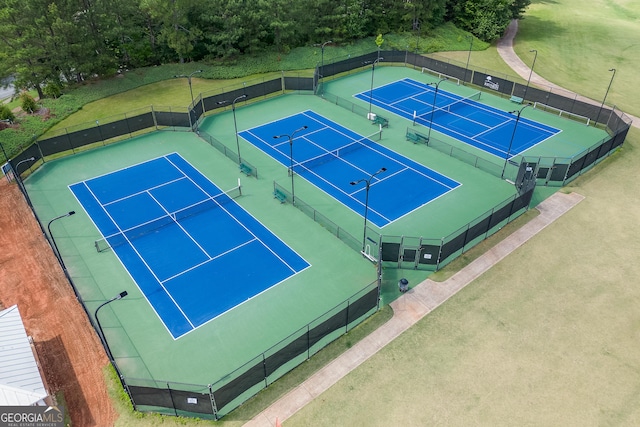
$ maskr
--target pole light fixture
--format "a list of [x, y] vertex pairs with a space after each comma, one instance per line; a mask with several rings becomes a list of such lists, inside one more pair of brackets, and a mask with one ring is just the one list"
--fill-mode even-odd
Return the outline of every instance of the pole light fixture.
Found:
[[308, 128], [309, 126], [305, 125], [293, 131], [291, 134], [285, 134], [273, 136], [274, 139], [277, 139], [285, 137], [289, 139], [290, 153], [290, 162], [289, 173], [291, 177], [291, 186], [292, 200], [292, 204], [295, 204], [294, 180], [293, 156], [293, 141], [295, 134], [299, 132]]
[[[242, 99], [248, 98], [247, 97], [246, 93], [235, 98], [232, 102], [232, 109], [234, 124], [236, 143], [237, 147], [238, 159], [238, 165], [241, 166], [242, 164], [239, 141], [236, 114], [235, 109], [236, 111], [236, 102]], [[221, 105], [229, 102], [227, 99], [222, 101], [218, 101], [217, 104]]]
[[185, 74], [180, 75], [176, 75], [173, 77], [178, 78], [187, 78], [190, 91], [191, 99], [193, 105], [194, 99], [192, 87], [192, 76], [196, 74], [201, 73], [204, 71], [202, 70], [197, 70], [187, 75], [183, 75]]
[[51, 231], [51, 224], [55, 221], [75, 214], [75, 211], [69, 211], [68, 213], [58, 216], [52, 219], [48, 222], [47, 227], [49, 234], [54, 250], [56, 256], [58, 260], [62, 267], [66, 270], [66, 267], [63, 261], [54, 237]]
[[379, 174], [384, 172], [387, 170], [384, 166], [378, 170], [372, 174], [371, 174], [369, 178], [365, 178], [355, 181], [350, 182], [350, 185], [357, 185], [362, 182], [366, 182], [365, 193], [365, 204], [364, 221], [364, 225], [362, 245], [362, 254], [366, 255], [365, 249], [366, 247], [366, 236], [367, 224], [368, 210], [369, 192], [372, 179]]
[[534, 59], [531, 67], [530, 72], [525, 90], [522, 98], [526, 100], [526, 94], [527, 94], [531, 79], [533, 71], [536, 62], [538, 51], [535, 49], [533, 49], [529, 51], [532, 52], [534, 52]]
[[[439, 85], [444, 81], [448, 79], [447, 77], [443, 77], [436, 83], [429, 83], [427, 84], [435, 87], [433, 102], [432, 105], [432, 110], [430, 118], [429, 127], [428, 131], [427, 142], [430, 142], [430, 136], [432, 128], [434, 116], [435, 114], [435, 110], [437, 99], [437, 94], [439, 89]], [[414, 119], [414, 125], [415, 123], [415, 117]]]
[[321, 71], [322, 71], [319, 76], [321, 78], [323, 78], [324, 70], [324, 50], [326, 45], [333, 43], [333, 41], [329, 40], [319, 45], [321, 48]]
[[509, 114], [518, 114], [515, 121], [514, 128], [510, 140], [505, 161], [502, 172], [501, 177], [503, 180], [506, 168], [511, 152], [512, 146], [514, 139], [517, 127], [522, 113], [524, 109], [533, 105], [529, 103], [518, 110], [510, 111]]
[[616, 69], [614, 68], [613, 68], [608, 71], [613, 72], [613, 73], [606, 92], [596, 118], [596, 122], [597, 124], [602, 110], [604, 106], [606, 99], [612, 84], [616, 73]]
[[94, 313], [94, 317], [96, 321], [98, 327], [99, 337], [104, 347], [107, 352], [109, 358], [113, 363], [114, 359], [109, 346], [105, 336], [100, 322], [98, 316], [98, 312], [101, 308], [110, 303], [114, 301], [122, 299], [128, 295], [128, 291], [123, 291], [114, 297], [98, 306]]
[[468, 56], [465, 69], [464, 80], [466, 84], [466, 80], [468, 69], [469, 69], [470, 57], [473, 45], [474, 38], [473, 35], [470, 35], [466, 38], [470, 40], [470, 44], [468, 52]]
[[376, 64], [384, 59], [383, 57], [378, 57], [376, 60], [372, 61], [365, 61], [364, 63], [365, 65], [370, 64], [372, 65], [371, 80], [370, 92], [369, 109], [369, 117], [371, 116], [372, 108], [372, 94], [374, 82], [374, 76], [375, 68]]

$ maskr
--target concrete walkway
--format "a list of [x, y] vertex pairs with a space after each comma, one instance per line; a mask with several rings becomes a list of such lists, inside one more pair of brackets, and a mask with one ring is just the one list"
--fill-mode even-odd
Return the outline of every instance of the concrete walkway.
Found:
[[[513, 19], [504, 34], [497, 44], [497, 50], [502, 59], [521, 77], [527, 81], [531, 75], [531, 84], [542, 89], [552, 89], [554, 93], [594, 105], [601, 105], [602, 101], [596, 101], [567, 90], [545, 79], [534, 72], [532, 73], [530, 67], [526, 64], [518, 57], [513, 49], [513, 42], [518, 30], [518, 21]], [[640, 129], [640, 120], [637, 118], [625, 112], [626, 115], [633, 121], [631, 125]]]
[[526, 242], [585, 198], [577, 193], [565, 194], [557, 192], [537, 206], [540, 214], [466, 267], [444, 282], [435, 282], [428, 279], [414, 287], [391, 304], [394, 314], [389, 321], [323, 368], [300, 385], [244, 425], [248, 427], [269, 427], [277, 425], [275, 420], [284, 421], [313, 400], [417, 322], [490, 268]]

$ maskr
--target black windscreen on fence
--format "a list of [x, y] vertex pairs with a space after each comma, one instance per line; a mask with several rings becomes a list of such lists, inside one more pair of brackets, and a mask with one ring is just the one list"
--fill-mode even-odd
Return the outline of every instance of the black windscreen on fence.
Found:
[[65, 134], [37, 142], [38, 143], [43, 156], [47, 156], [72, 149], [70, 138], [70, 134]]
[[11, 163], [13, 170], [19, 173], [23, 172], [25, 166], [22, 166], [19, 171], [16, 171], [16, 166], [21, 162], [32, 157], [35, 158], [34, 162], [41, 158], [40, 147], [36, 144], [31, 144], [27, 149], [23, 151], [18, 155], [11, 159]]
[[473, 84], [501, 93], [505, 95], [510, 95], [512, 92], [514, 83], [510, 81], [491, 75], [483, 73], [476, 71], [473, 76]]
[[200, 393], [189, 391], [171, 389], [170, 394], [172, 401], [174, 410], [178, 410], [193, 413], [214, 415], [214, 411], [209, 393]]
[[419, 264], [432, 265], [438, 264], [437, 263], [440, 249], [440, 245], [436, 246], [437, 245], [421, 245], [420, 252], [421, 256], [419, 260]]
[[397, 262], [399, 258], [399, 254], [400, 244], [398, 243], [392, 243], [382, 242], [382, 248], [381, 253], [382, 261], [387, 262]]
[[136, 406], [140, 405], [147, 406], [151, 406], [169, 408], [174, 408], [169, 389], [158, 388], [138, 386], [129, 385], [128, 389], [131, 397]]
[[290, 90], [299, 91], [303, 90], [308, 91], [313, 91], [313, 78], [293, 77], [284, 77], [284, 84], [285, 90]]
[[465, 240], [466, 230], [464, 231], [443, 244], [440, 254], [440, 260], [445, 260], [452, 255], [458, 251], [463, 249]]
[[264, 365], [262, 361], [260, 361], [235, 379], [213, 392], [217, 408], [219, 410], [227, 405], [243, 393], [264, 380]]
[[466, 245], [475, 239], [486, 234], [489, 230], [490, 216], [487, 216], [475, 224], [469, 227], [466, 236], [464, 244]]
[[201, 117], [204, 111], [203, 109], [203, 105], [199, 97], [198, 99], [193, 106], [190, 111], [192, 115], [193, 118], [194, 116], [194, 123]]
[[374, 308], [376, 308], [378, 304], [378, 288], [374, 288], [362, 297], [352, 303], [348, 307], [348, 323], [359, 318]]
[[317, 344], [321, 340], [325, 337], [338, 329], [345, 327], [346, 325], [347, 308], [345, 308], [310, 330], [309, 333], [309, 346], [310, 348]]
[[125, 120], [120, 120], [106, 124], [101, 124], [98, 128], [103, 140], [106, 140], [130, 134], [127, 121]]
[[155, 124], [152, 111], [144, 114], [132, 117], [127, 118], [128, 128], [130, 132], [135, 132], [149, 128], [155, 127]]
[[574, 161], [572, 163], [569, 167], [566, 177], [568, 179], [572, 177], [581, 171], [583, 167], [587, 155], [585, 153], [585, 155]]
[[362, 67], [374, 62], [378, 57], [378, 52], [373, 52], [371, 53], [347, 59], [330, 64], [325, 64], [324, 69], [324, 77], [327, 77], [346, 72]]
[[272, 355], [266, 358], [265, 363], [265, 367], [266, 375], [269, 376], [282, 366], [297, 357], [308, 351], [308, 337], [306, 333], [298, 337], [281, 349]]
[[168, 112], [156, 111], [155, 113], [156, 121], [157, 125], [163, 127], [182, 127], [186, 128], [190, 127], [189, 116], [186, 112]]
[[95, 127], [91, 128], [85, 129], [74, 134], [80, 137], [74, 137], [74, 135], [70, 133], [70, 138], [72, 142], [73, 148], [78, 148], [82, 146], [93, 144], [104, 140], [100, 131], [99, 127]]
[[550, 181], [557, 181], [562, 182], [566, 179], [565, 178], [569, 165], [567, 164], [555, 164], [551, 173]]
[[490, 229], [492, 229], [499, 224], [509, 218], [511, 214], [512, 206], [513, 202], [511, 202], [506, 205], [494, 211], [491, 217], [490, 225]]

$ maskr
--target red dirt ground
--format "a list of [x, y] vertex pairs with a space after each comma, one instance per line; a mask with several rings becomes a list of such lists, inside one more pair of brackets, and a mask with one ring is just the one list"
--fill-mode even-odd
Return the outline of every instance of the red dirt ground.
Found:
[[17, 304], [28, 334], [33, 338], [51, 394], [63, 390], [68, 412], [75, 427], [112, 426], [117, 418], [117, 414], [109, 397], [102, 370], [109, 363], [105, 352], [81, 305], [78, 301], [27, 203], [15, 183], [9, 184], [3, 176], [0, 180], [0, 306], [7, 307]]

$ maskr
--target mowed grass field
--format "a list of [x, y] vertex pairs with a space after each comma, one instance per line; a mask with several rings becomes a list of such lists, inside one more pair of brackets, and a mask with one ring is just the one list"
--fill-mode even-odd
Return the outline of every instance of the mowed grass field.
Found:
[[[640, 262], [640, 233], [637, 228], [640, 206], [636, 180], [640, 154], [640, 131], [632, 128], [623, 149], [562, 191], [576, 191], [586, 197], [580, 204], [421, 321], [283, 424], [287, 426], [329, 425], [380, 426], [394, 425], [411, 426], [525, 425], [544, 426], [640, 425]], [[630, 42], [640, 40], [640, 3], [561, 0], [557, 2], [535, 2], [520, 25], [521, 31], [515, 43], [526, 63], [529, 49], [539, 49], [536, 71], [548, 80], [596, 99], [603, 96], [610, 79], [609, 67], [618, 69], [608, 100], [635, 115], [640, 111], [635, 77], [640, 55], [633, 55]], [[495, 53], [472, 53], [472, 62], [495, 61]], [[542, 66], [544, 55], [556, 58]], [[627, 58], [619, 48], [626, 41]], [[615, 36], [622, 27], [626, 33], [622, 38]], [[637, 25], [627, 25], [633, 16]], [[571, 45], [570, 54], [563, 51]]]

